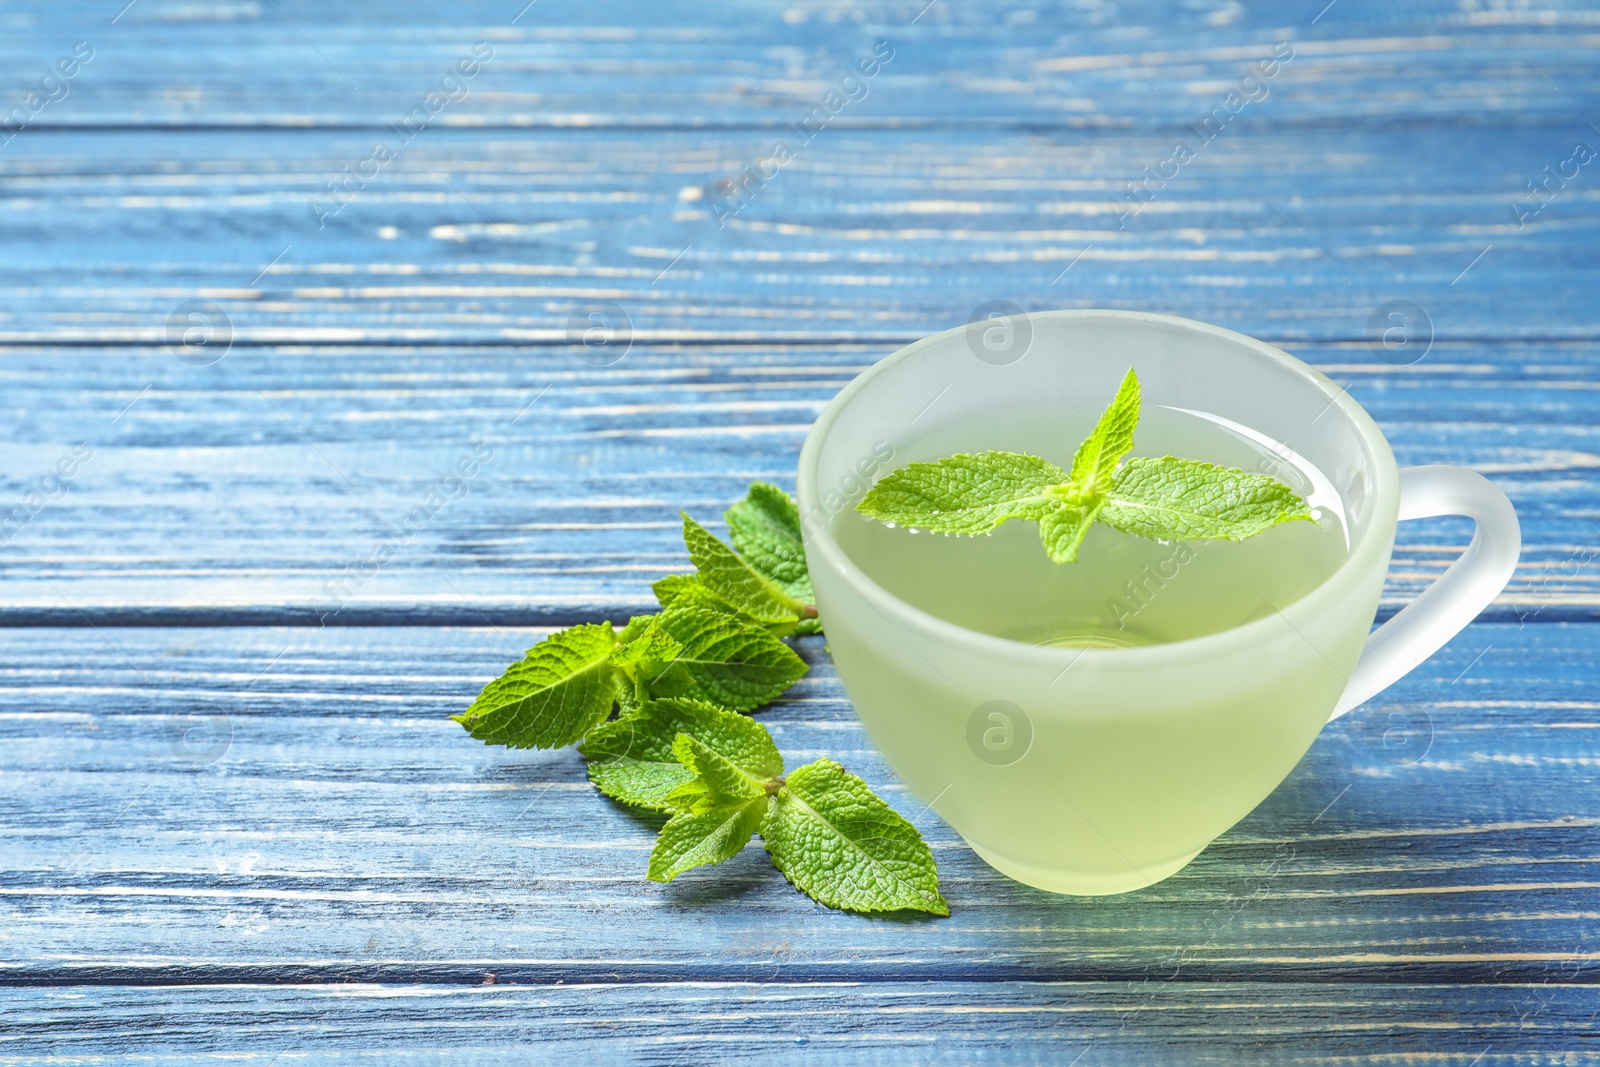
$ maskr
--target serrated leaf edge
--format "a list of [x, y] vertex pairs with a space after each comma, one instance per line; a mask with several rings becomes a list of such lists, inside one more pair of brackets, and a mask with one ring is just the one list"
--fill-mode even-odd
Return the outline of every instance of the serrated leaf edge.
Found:
[[[797, 804], [830, 829], [838, 839], [847, 843], [852, 849], [895, 882], [905, 887], [912, 894], [938, 906], [918, 909], [903, 905], [891, 907], [862, 908], [840, 905], [824, 905], [852, 911], [875, 912], [887, 912], [909, 910], [925, 910], [934, 915], [949, 916], [948, 903], [937, 890], [929, 892], [906, 881], [883, 866], [879, 860], [862, 850], [856, 842], [786, 785], [777, 795], [778, 805], [788, 802]], [[799, 883], [791, 873], [780, 864], [768, 847], [768, 854], [774, 865], [796, 889], [812, 899], [817, 899], [811, 892]], [[844, 774], [863, 782], [834, 761], [824, 758], [798, 768], [793, 775], [821, 763], [832, 763]], [[914, 831], [921, 840], [921, 833], [866, 785], [868, 791]], [[775, 810], [769, 810], [768, 820], [775, 816]], [[935, 876], [937, 879], [937, 865], [935, 861]]]

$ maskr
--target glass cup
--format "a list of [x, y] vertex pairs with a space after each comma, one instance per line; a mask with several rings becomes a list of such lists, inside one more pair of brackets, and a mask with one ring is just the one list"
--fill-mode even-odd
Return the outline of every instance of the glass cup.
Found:
[[[1481, 611], [1508, 582], [1521, 548], [1517, 518], [1505, 495], [1477, 473], [1448, 465], [1397, 469], [1388, 442], [1365, 411], [1326, 376], [1269, 344], [1214, 326], [1166, 315], [1085, 309], [991, 319], [922, 339], [884, 359], [843, 389], [815, 422], [799, 459], [798, 490], [808, 564], [836, 668], [867, 730], [901, 778], [997, 870], [1028, 885], [1065, 894], [1109, 894], [1137, 889], [1174, 874], [1272, 792], [1307, 750], [1323, 724], [1377, 694], [1438, 649]], [[1304, 596], [1255, 621], [1199, 637], [1141, 648], [1064, 648], [1030, 644], [971, 630], [926, 613], [886, 591], [834, 539], [829, 522], [896, 465], [896, 452], [931, 425], [959, 428], [964, 419], [1060, 393], [1085, 412], [1103, 409], [1130, 365], [1139, 375], [1145, 402], [1213, 413], [1280, 443], [1329, 476], [1348, 521], [1349, 555], [1326, 580]], [[1449, 514], [1472, 517], [1478, 528], [1466, 552], [1438, 581], [1370, 634], [1399, 520]], [[974, 439], [962, 451], [994, 447]]]

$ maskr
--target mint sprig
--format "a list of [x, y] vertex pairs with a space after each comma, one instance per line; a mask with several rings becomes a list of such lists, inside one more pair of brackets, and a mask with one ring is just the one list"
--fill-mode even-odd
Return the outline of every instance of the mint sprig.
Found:
[[580, 625], [552, 634], [486, 687], [465, 713], [452, 717], [481, 741], [513, 747], [554, 748], [578, 742], [597, 790], [620, 802], [669, 815], [650, 857], [646, 876], [660, 882], [734, 857], [759, 833], [773, 862], [796, 888], [829, 907], [862, 912], [914, 910], [947, 916], [932, 854], [914, 827], [835, 762], [820, 759], [784, 777], [784, 761], [766, 728], [745, 714], [777, 698], [808, 670], [784, 638], [820, 631], [801, 540], [798, 508], [782, 489], [754, 482], [747, 497], [724, 514], [736, 549], [684, 514], [684, 537], [696, 574], [667, 576], [652, 585], [662, 611], [633, 617], [618, 631], [609, 622]]
[[[861, 912], [914, 910], [947, 916], [949, 906], [939, 892], [936, 866], [931, 852], [914, 827], [874, 794], [866, 784], [829, 759], [819, 759], [786, 775], [777, 749], [728, 751], [726, 725], [704, 719], [688, 727], [705, 733], [680, 732], [673, 740], [672, 753], [693, 778], [666, 794], [665, 803], [675, 812], [664, 828], [650, 859], [649, 878], [665, 882], [694, 867], [724, 862], [741, 852], [754, 834], [761, 834], [772, 862], [796, 888], [827, 906]], [[752, 720], [744, 720], [765, 734], [765, 729]]]
[[971, 536], [988, 532], [1012, 518], [1038, 523], [1046, 552], [1055, 563], [1076, 562], [1078, 550], [1090, 526], [1097, 521], [1127, 533], [1158, 540], [1223, 539], [1241, 541], [1284, 522], [1313, 519], [1309, 505], [1288, 486], [1268, 476], [1176, 457], [1123, 459], [1132, 448], [1140, 411], [1140, 388], [1135, 372], [1130, 368], [1115, 397], [1076, 452], [1069, 472], [1032, 455], [998, 451], [954, 455], [932, 462], [909, 463], [880, 479], [857, 506], [857, 512], [892, 525], [947, 534]]

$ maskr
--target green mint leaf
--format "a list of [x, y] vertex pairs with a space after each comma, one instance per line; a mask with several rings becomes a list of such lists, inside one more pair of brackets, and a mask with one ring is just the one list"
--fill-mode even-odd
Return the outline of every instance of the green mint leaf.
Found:
[[618, 635], [618, 644], [611, 654], [611, 661], [617, 669], [618, 702], [626, 712], [648, 700], [647, 682], [660, 676], [664, 669], [682, 652], [682, 646], [662, 627], [659, 615], [633, 616]]
[[552, 748], [572, 744], [610, 713], [615, 696], [614, 669], [610, 659], [617, 638], [609, 622], [581, 625], [557, 632], [527, 651], [526, 657], [484, 688], [466, 712], [451, 717], [463, 725], [472, 736], [487, 743], [519, 748]]
[[916, 910], [948, 916], [948, 906], [938, 890], [938, 877], [933, 855], [915, 828], [873, 793], [865, 783], [831, 760], [823, 759], [794, 770], [778, 793], [760, 830], [773, 863], [797, 889], [827, 906], [858, 912]]
[[1103, 413], [1089, 436], [1080, 445], [1075, 454], [1070, 473], [1070, 480], [1083, 496], [1101, 496], [1111, 488], [1113, 474], [1124, 456], [1132, 449], [1134, 432], [1139, 421], [1141, 397], [1139, 383], [1131, 367], [1113, 400]]
[[687, 733], [678, 733], [672, 747], [676, 759], [696, 777], [665, 795], [664, 803], [677, 812], [663, 828], [649, 860], [648, 878], [665, 882], [694, 867], [722, 862], [738, 854], [765, 820], [772, 794], [781, 782], [782, 760], [763, 726], [733, 713], [717, 710], [715, 726], [721, 729], [727, 752]]
[[895, 470], [876, 483], [855, 510], [874, 519], [913, 529], [952, 534], [971, 535], [986, 533], [1011, 518], [1036, 520], [1060, 507], [1060, 498], [1049, 491], [1068, 481], [1066, 472], [1042, 459], [1022, 454], [993, 451], [975, 454], [958, 454], [930, 463], [913, 463]]
[[814, 597], [804, 552], [799, 512], [796, 502], [779, 487], [763, 482], [751, 482], [746, 498], [726, 511], [724, 515], [734, 547], [756, 569], [779, 585], [787, 594], [802, 604], [814, 603]]
[[763, 781], [782, 773], [783, 761], [764, 726], [752, 718], [699, 701], [675, 698], [651, 701], [622, 718], [593, 727], [584, 738], [579, 751], [587, 758], [590, 779], [605, 796], [658, 811], [676, 810], [667, 801], [668, 794], [694, 780], [696, 772], [674, 753], [677, 737], [688, 736], [745, 774]]
[[672, 575], [657, 581], [652, 587], [664, 607], [698, 605], [730, 616], [747, 623], [763, 627], [776, 637], [821, 633], [821, 622], [815, 615], [798, 619], [789, 614], [782, 621], [766, 622], [746, 614], [717, 596], [697, 576], [683, 575]]
[[647, 876], [652, 881], [669, 882], [682, 873], [700, 866], [722, 863], [740, 853], [760, 828], [772, 801], [763, 793], [760, 797], [695, 811], [684, 811], [674, 815], [662, 829], [650, 857]]
[[1101, 508], [1102, 501], [1089, 504], [1068, 503], [1040, 516], [1039, 521], [1041, 540], [1050, 558], [1057, 563], [1076, 563], [1078, 549]]
[[678, 605], [699, 604], [703, 606], [723, 608], [732, 612], [733, 608], [719, 599], [695, 575], [669, 575], [652, 583], [652, 589], [663, 609]]
[[683, 514], [683, 535], [691, 560], [697, 568], [699, 581], [718, 598], [742, 613], [762, 623], [792, 623], [801, 617], [804, 607], [775, 582], [761, 573], [687, 514]]
[[696, 777], [668, 794], [663, 801], [677, 812], [663, 828], [649, 860], [648, 878], [665, 882], [694, 867], [724, 862], [740, 852], [765, 821], [772, 802], [770, 796], [781, 786], [782, 759], [763, 726], [733, 713], [712, 709], [719, 718], [712, 723], [729, 743], [727, 752], [687, 733], [678, 733], [672, 745], [674, 756]]
[[618, 643], [611, 653], [611, 662], [633, 675], [642, 670], [658, 673], [660, 669], [677, 657], [683, 647], [659, 624], [659, 615], [649, 616], [635, 616], [618, 636]]
[[654, 623], [656, 618], [655, 613], [642, 615], [631, 616], [626, 624], [621, 629], [616, 631], [616, 642], [620, 645], [628, 644], [643, 635]]
[[661, 625], [682, 647], [682, 651], [658, 676], [643, 680], [652, 698], [679, 696], [696, 698], [739, 711], [749, 711], [778, 697], [808, 670], [804, 662], [789, 647], [766, 630], [719, 611], [698, 605], [672, 606], [658, 616]]
[[624, 717], [637, 713], [646, 703], [647, 697], [639, 683], [628, 676], [627, 672], [622, 670], [614, 670], [614, 698], [618, 708], [619, 716]]
[[1096, 518], [1122, 532], [1160, 540], [1203, 539], [1244, 540], [1283, 522], [1313, 519], [1308, 504], [1283, 483], [1263, 475], [1170, 456], [1132, 459], [1118, 471], [1108, 499]]
[[[768, 794], [767, 783], [782, 774], [782, 762], [774, 747], [772, 754], [776, 762], [776, 769], [755, 773], [703, 742], [685, 733], [680, 733], [674, 741], [673, 752], [678, 761], [696, 776], [688, 789], [681, 787], [669, 794], [665, 801], [675, 810], [703, 810], [709, 807], [744, 801]], [[764, 768], [773, 766], [771, 761], [764, 761]]]
[[654, 739], [640, 730], [636, 713], [596, 726], [584, 737], [581, 750], [588, 759], [589, 778], [601, 793], [621, 802], [657, 811], [669, 812], [675, 809], [665, 799], [673, 791], [693, 780], [694, 774], [674, 758], [669, 744], [664, 753], [651, 743]]
[[1091, 524], [1098, 520], [1120, 531], [1160, 540], [1223, 538], [1242, 541], [1282, 522], [1312, 518], [1308, 504], [1284, 484], [1262, 475], [1191, 460], [1138, 458], [1125, 462], [1140, 418], [1141, 388], [1131, 367], [1110, 404], [1075, 453], [1070, 473], [1032, 456], [1001, 452], [955, 455], [935, 462], [910, 464], [881, 479], [857, 506], [858, 512], [892, 524], [953, 534], [985, 533], [1012, 517], [1038, 522], [1045, 551], [1054, 562], [1073, 563]]

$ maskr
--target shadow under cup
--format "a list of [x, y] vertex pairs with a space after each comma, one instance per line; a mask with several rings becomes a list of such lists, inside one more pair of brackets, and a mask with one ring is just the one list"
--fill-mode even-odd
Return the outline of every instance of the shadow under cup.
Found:
[[[1010, 337], [1030, 337], [1021, 354], [1006, 362], [962, 328], [926, 338], [888, 357], [851, 382], [824, 410], [805, 443], [799, 466], [798, 497], [812, 582], [838, 673], [867, 730], [901, 778], [999, 872], [1060, 894], [1109, 894], [1140, 888], [1173, 874], [1266, 797], [1299, 761], [1335, 708], [1373, 621], [1395, 534], [1399, 480], [1392, 453], [1374, 422], [1338, 386], [1285, 352], [1231, 331], [1174, 317], [1129, 312], [1063, 311], [1020, 316]], [[1146, 409], [1161, 404], [1213, 413], [1279, 441], [1328, 476], [1341, 499], [1349, 532], [1350, 554], [1330, 577], [1295, 602], [1253, 622], [1195, 638], [1139, 648], [1049, 648], [977, 632], [929, 614], [886, 591], [835, 539], [829, 525], [876, 479], [910, 458], [906, 448], [935, 426], [956, 432], [988, 413], [1058, 395], [1083, 413], [1102, 411], [1131, 365], [1140, 377]], [[960, 450], [982, 451], [993, 443], [960, 440]]]

